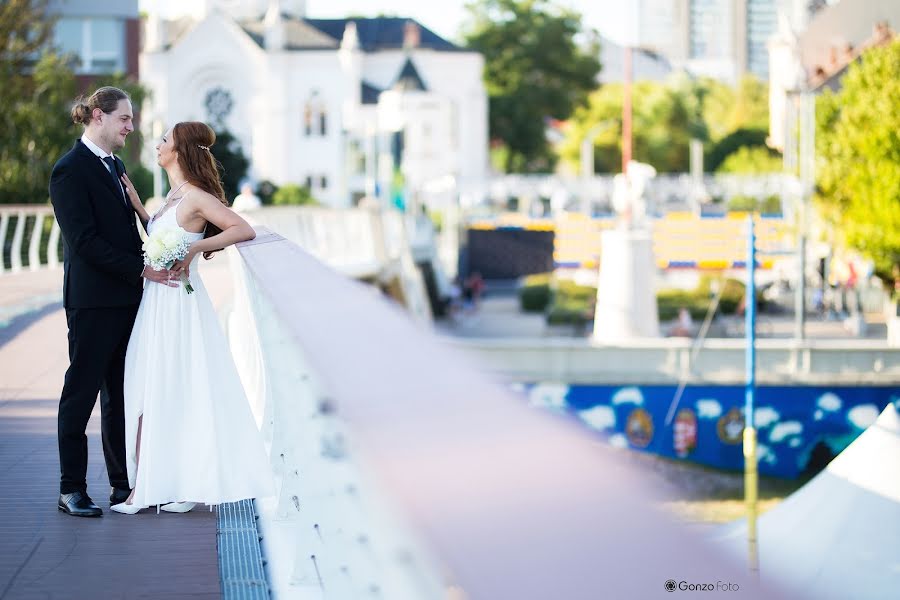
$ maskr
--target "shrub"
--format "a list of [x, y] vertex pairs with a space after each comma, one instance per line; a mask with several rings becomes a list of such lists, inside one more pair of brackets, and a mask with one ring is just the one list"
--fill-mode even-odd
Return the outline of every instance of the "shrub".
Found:
[[260, 198], [262, 205], [266, 206], [273, 204], [273, 196], [279, 189], [277, 185], [268, 180], [262, 180], [257, 186], [255, 191], [256, 195]]
[[294, 184], [286, 184], [273, 193], [272, 204], [277, 205], [317, 205], [318, 203], [312, 195], [307, 187]]
[[523, 312], [544, 312], [547, 308], [551, 299], [551, 287], [552, 273], [541, 274], [526, 276], [523, 280], [519, 290], [519, 295], [520, 307]]

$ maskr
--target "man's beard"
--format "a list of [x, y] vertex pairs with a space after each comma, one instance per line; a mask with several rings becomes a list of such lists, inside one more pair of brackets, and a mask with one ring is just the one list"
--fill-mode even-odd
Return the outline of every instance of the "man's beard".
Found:
[[118, 132], [111, 135], [111, 137], [107, 140], [107, 144], [110, 148], [113, 153], [116, 151], [120, 150], [124, 147], [125, 143], [124, 139], [120, 139]]

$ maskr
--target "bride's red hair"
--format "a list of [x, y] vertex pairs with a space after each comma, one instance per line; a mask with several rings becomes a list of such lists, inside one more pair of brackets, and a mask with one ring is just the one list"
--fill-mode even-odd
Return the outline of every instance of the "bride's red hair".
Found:
[[[173, 141], [179, 167], [188, 182], [214, 196], [228, 207], [228, 202], [225, 196], [218, 164], [211, 151], [216, 139], [215, 131], [203, 122], [181, 122], [174, 125], [172, 129]], [[222, 230], [211, 223], [207, 223], [204, 239], [219, 234]], [[211, 258], [215, 251], [203, 253], [205, 259]]]

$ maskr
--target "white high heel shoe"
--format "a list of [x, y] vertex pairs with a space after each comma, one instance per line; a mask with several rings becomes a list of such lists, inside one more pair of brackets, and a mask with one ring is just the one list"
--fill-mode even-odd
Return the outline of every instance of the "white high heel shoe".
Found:
[[193, 502], [173, 502], [164, 505], [160, 508], [164, 511], [175, 513], [185, 513], [191, 511], [197, 504]]
[[123, 502], [118, 504], [112, 505], [110, 507], [111, 510], [122, 514], [134, 515], [148, 506], [144, 506], [133, 504], [128, 504]]

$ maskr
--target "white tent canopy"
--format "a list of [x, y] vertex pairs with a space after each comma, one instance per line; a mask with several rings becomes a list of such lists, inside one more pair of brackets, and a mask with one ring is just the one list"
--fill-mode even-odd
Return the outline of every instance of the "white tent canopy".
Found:
[[[821, 473], [779, 505], [760, 517], [758, 524], [760, 571], [761, 580], [777, 584], [784, 589], [794, 589], [813, 598], [843, 600], [849, 598], [896, 599], [900, 593], [900, 416], [894, 404], [889, 404], [877, 420]], [[718, 541], [736, 555], [747, 553], [746, 520], [724, 527]]]

